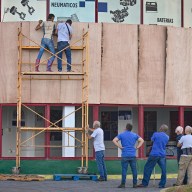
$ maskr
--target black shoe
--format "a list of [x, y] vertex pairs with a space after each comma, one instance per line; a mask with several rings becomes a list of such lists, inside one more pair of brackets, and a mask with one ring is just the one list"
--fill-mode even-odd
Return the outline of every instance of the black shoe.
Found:
[[139, 188], [146, 188], [148, 186], [146, 186], [142, 184], [136, 186]]
[[105, 181], [105, 178], [100, 177], [99, 176], [98, 181], [102, 181], [100, 182]]
[[173, 186], [180, 186], [177, 184], [173, 184]]
[[121, 184], [116, 188], [125, 188], [125, 184]]
[[137, 184], [133, 184], [133, 188], [137, 188]]

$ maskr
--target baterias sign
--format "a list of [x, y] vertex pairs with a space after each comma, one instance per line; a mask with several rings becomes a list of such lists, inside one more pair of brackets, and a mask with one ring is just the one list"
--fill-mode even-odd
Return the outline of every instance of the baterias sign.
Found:
[[177, 27], [181, 26], [181, 0], [144, 0], [143, 12], [144, 18], [144, 24], [153, 24], [164, 25], [179, 26]]

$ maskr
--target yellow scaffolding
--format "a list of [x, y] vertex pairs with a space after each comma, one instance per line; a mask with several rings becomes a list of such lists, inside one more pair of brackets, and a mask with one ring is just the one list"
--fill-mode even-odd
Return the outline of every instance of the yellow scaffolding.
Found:
[[[85, 130], [88, 125], [88, 106], [89, 106], [88, 102], [89, 74], [89, 33], [83, 31], [82, 38], [71, 44], [70, 47], [73, 50], [78, 50], [82, 51], [82, 56], [81, 67], [80, 71], [74, 68], [71, 72], [44, 72], [26, 71], [22, 69], [23, 64], [22, 55], [23, 50], [31, 50], [38, 49], [42, 46], [37, 43], [22, 33], [22, 22], [19, 29], [18, 27], [18, 62], [17, 97], [17, 118], [16, 141], [16, 166], [13, 170], [17, 173], [19, 173], [21, 165], [21, 148], [30, 145], [26, 145], [27, 142], [43, 132], [48, 131], [60, 131], [75, 139], [80, 145], [69, 146], [69, 141], [67, 146], [60, 146], [61, 147], [81, 147], [81, 167], [84, 171], [88, 169], [88, 139], [86, 135]], [[22, 103], [22, 80], [78, 80], [82, 81], [82, 103], [80, 107], [71, 113], [54, 123], [50, 121], [26, 105]], [[22, 107], [26, 108], [37, 115], [39, 117], [50, 123], [50, 126], [46, 127], [26, 127], [21, 125], [21, 119]], [[68, 127], [62, 128], [64, 127], [58, 127], [56, 124], [64, 119], [73, 113], [82, 109], [82, 127], [74, 128]], [[21, 135], [22, 131], [38, 131], [38, 132], [25, 140], [21, 141]], [[37, 46], [24, 46], [23, 41], [24, 37], [30, 41], [28, 42], [33, 42]], [[75, 131], [79, 131], [81, 134], [81, 140], [69, 133]], [[40, 146], [35, 145], [35, 147], [58, 147], [58, 146], [44, 145], [38, 145]], [[60, 76], [60, 78], [49, 78], [45, 76]], [[51, 53], [49, 50], [45, 49], [46, 51], [58, 58], [56, 54]], [[75, 45], [79, 42], [83, 42], [81, 46]], [[41, 62], [42, 64], [51, 57]], [[65, 60], [61, 60], [68, 64]], [[33, 144], [29, 147], [34, 146]], [[61, 51], [64, 51], [67, 47], [66, 48]]]

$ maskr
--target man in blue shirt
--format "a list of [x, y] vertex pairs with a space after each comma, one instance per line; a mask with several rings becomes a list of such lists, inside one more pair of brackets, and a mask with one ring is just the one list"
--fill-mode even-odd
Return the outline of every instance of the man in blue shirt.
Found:
[[[138, 135], [132, 132], [131, 133], [132, 127], [132, 125], [128, 123], [124, 132], [119, 134], [118, 136], [113, 139], [113, 143], [119, 148], [122, 150], [122, 158], [121, 162], [122, 170], [122, 177], [121, 184], [117, 187], [120, 188], [125, 188], [126, 178], [127, 171], [128, 167], [128, 164], [130, 164], [133, 176], [133, 186], [134, 188], [137, 187], [137, 177], [136, 158], [136, 149], [140, 148], [144, 142], [144, 140]], [[121, 145], [120, 146], [119, 141], [121, 141]]]
[[153, 143], [152, 149], [150, 153], [147, 161], [144, 168], [144, 175], [142, 180], [142, 184], [138, 185], [138, 187], [147, 187], [149, 183], [150, 178], [153, 170], [156, 164], [158, 164], [161, 169], [162, 173], [161, 175], [161, 179], [159, 183], [159, 188], [164, 188], [166, 183], [166, 146], [169, 140], [169, 136], [166, 133], [168, 129], [168, 126], [163, 124], [160, 128], [159, 131], [160, 132], [155, 132], [152, 137], [151, 140]]

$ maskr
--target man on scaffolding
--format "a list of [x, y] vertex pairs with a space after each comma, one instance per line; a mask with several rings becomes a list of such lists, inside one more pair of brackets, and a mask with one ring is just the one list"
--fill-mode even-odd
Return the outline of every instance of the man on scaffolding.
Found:
[[68, 19], [65, 23], [63, 22], [58, 24], [56, 32], [58, 35], [57, 51], [58, 57], [58, 71], [61, 72], [62, 70], [62, 54], [64, 49], [65, 55], [66, 53], [67, 63], [67, 72], [70, 72], [71, 70], [71, 50], [69, 44], [70, 39], [71, 41], [72, 35], [72, 29], [71, 24], [72, 26], [72, 20]]
[[[55, 18], [54, 14], [49, 14], [47, 21], [43, 22], [42, 20], [39, 20], [39, 22], [35, 29], [36, 30], [40, 30], [38, 29], [43, 28], [44, 34], [44, 35], [41, 41], [41, 46], [36, 60], [35, 67], [35, 71], [38, 72], [39, 72], [39, 66], [40, 60], [45, 50], [46, 49], [48, 48], [51, 53], [54, 54], [55, 54], [55, 51], [53, 39], [53, 34], [55, 33], [56, 27], [54, 22], [54, 18]], [[47, 65], [47, 70], [45, 71], [52, 72], [51, 67], [55, 57], [53, 54], [52, 57], [48, 60]]]

